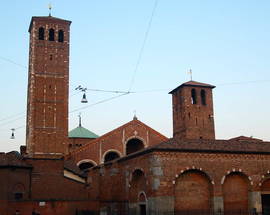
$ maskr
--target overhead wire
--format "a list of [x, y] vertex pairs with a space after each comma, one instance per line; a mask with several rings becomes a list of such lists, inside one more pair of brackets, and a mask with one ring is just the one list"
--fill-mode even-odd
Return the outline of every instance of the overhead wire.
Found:
[[3, 121], [9, 120], [17, 116], [24, 114], [25, 116], [25, 111], [18, 113], [4, 118], [0, 119], [0, 122]]
[[99, 101], [95, 103], [93, 103], [89, 105], [75, 109], [69, 112], [70, 113], [72, 113], [85, 109], [96, 105], [99, 104], [115, 99], [126, 95], [130, 94], [130, 92], [128, 92], [115, 96]]
[[4, 57], [0, 56], [0, 60], [1, 59], [5, 61], [20, 67], [26, 69], [27, 69], [27, 66], [17, 63], [14, 61]]
[[154, 4], [150, 18], [146, 31], [144, 37], [142, 45], [140, 49], [137, 61], [135, 65], [135, 69], [134, 69], [130, 84], [128, 90], [129, 92], [132, 88], [135, 80], [135, 77], [137, 73], [142, 57], [148, 37], [152, 24], [153, 18], [155, 14], [155, 13], [158, 3], [159, 0], [155, 0]]

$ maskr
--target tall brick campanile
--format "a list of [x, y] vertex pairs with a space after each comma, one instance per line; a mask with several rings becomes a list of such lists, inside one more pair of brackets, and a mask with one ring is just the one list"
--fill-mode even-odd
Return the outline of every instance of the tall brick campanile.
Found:
[[29, 156], [36, 157], [60, 156], [66, 153], [66, 145], [68, 141], [68, 106], [69, 62], [69, 29], [72, 22], [49, 16], [47, 17], [32, 17], [29, 29], [30, 37], [28, 88], [27, 111], [26, 147], [26, 151]]
[[215, 86], [207, 84], [197, 82], [193, 81], [188, 82], [184, 83], [169, 93], [172, 94], [173, 114], [173, 135], [175, 138], [186, 139], [215, 139], [214, 119], [213, 106], [212, 90]]

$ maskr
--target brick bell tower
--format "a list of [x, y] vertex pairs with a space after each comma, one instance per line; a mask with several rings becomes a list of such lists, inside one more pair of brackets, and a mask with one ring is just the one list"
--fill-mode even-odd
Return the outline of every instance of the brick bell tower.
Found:
[[170, 92], [172, 94], [173, 114], [173, 137], [183, 139], [215, 139], [214, 119], [213, 110], [213, 105], [212, 90], [215, 86], [203, 83], [192, 81], [184, 83]]
[[32, 17], [29, 29], [30, 39], [28, 85], [27, 112], [26, 147], [26, 153], [31, 157], [40, 157], [63, 156], [66, 152], [66, 145], [68, 142], [68, 112], [69, 56], [69, 39], [70, 21], [57, 18], [50, 16], [45, 17]]

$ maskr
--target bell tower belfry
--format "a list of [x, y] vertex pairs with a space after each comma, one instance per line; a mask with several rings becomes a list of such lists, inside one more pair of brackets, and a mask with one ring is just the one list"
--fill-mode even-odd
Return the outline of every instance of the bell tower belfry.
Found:
[[201, 83], [193, 81], [188, 82], [184, 83], [169, 93], [172, 94], [173, 114], [173, 137], [183, 139], [215, 139], [215, 135], [213, 111], [213, 105], [212, 90], [215, 86], [208, 84]]
[[45, 157], [58, 155], [60, 156], [66, 153], [66, 145], [68, 141], [68, 112], [69, 56], [69, 33], [71, 21], [61, 19], [50, 16], [32, 17], [29, 29], [30, 36], [29, 59], [28, 86], [27, 111], [26, 146], [26, 153], [32, 157]]

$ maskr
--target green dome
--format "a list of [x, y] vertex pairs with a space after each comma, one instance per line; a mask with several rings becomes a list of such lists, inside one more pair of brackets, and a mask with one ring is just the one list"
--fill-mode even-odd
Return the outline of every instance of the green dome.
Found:
[[74, 129], [69, 132], [69, 138], [98, 138], [99, 136], [92, 132], [87, 129], [80, 126], [78, 126], [78, 127]]

